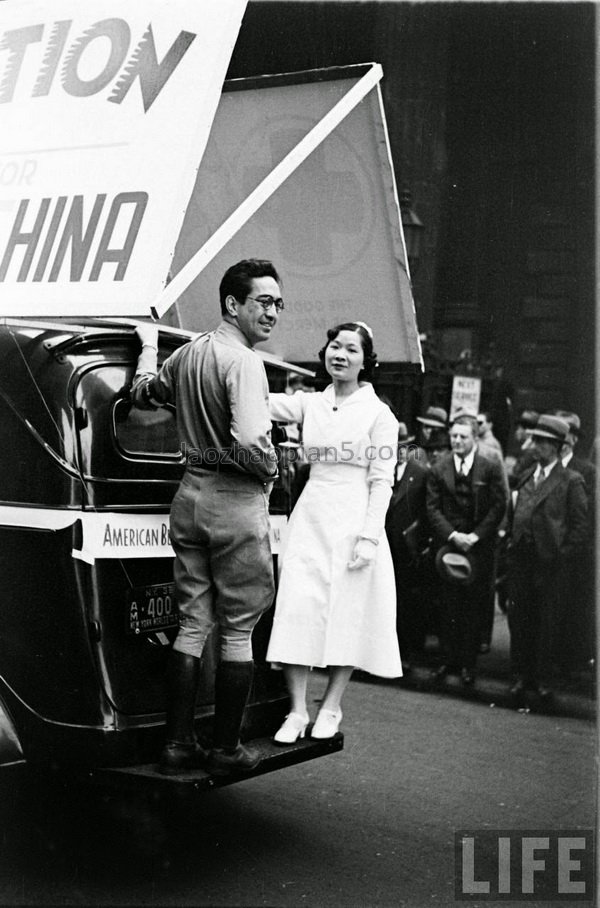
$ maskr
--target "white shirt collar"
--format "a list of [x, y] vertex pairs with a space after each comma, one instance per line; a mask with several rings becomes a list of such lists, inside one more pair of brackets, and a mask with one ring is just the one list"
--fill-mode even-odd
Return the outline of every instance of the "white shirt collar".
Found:
[[548, 478], [552, 470], [558, 461], [559, 460], [555, 460], [543, 468], [539, 462], [534, 475], [536, 482], [543, 473], [544, 479]]
[[562, 463], [563, 467], [567, 467], [569, 463], [573, 457], [573, 452], [571, 449], [562, 459]]
[[396, 465], [396, 482], [399, 482], [402, 478], [406, 470], [406, 462]]
[[469, 474], [473, 465], [474, 457], [477, 449], [475, 445], [470, 452], [462, 459], [456, 454], [453, 455], [454, 459], [455, 468], [458, 473], [462, 472], [461, 471], [461, 463], [464, 459], [465, 471], [466, 475]]

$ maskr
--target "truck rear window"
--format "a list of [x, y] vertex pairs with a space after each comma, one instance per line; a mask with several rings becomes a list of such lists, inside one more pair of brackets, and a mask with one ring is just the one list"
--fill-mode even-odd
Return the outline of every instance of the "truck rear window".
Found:
[[128, 400], [123, 399], [115, 402], [113, 410], [113, 430], [116, 443], [121, 454], [129, 458], [142, 459], [158, 457], [179, 460], [181, 459], [181, 450], [177, 430], [175, 408], [167, 407], [156, 410], [140, 410], [132, 407]]

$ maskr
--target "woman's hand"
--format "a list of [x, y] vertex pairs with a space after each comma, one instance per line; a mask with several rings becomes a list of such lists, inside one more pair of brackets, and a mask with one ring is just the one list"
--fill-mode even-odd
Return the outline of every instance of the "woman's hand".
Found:
[[377, 553], [377, 542], [364, 538], [359, 538], [355, 545], [351, 561], [348, 564], [348, 570], [357, 570], [362, 569], [372, 564], [375, 560]]

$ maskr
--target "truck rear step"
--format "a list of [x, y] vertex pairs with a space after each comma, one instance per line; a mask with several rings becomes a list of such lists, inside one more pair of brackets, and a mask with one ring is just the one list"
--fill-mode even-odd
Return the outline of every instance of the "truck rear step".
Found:
[[272, 738], [259, 738], [247, 743], [259, 750], [263, 758], [256, 769], [249, 773], [233, 772], [225, 776], [214, 776], [203, 770], [186, 771], [177, 775], [167, 776], [158, 773], [156, 763], [116, 768], [106, 768], [93, 771], [90, 780], [105, 787], [133, 790], [173, 790], [173, 786], [188, 792], [206, 790], [227, 785], [265, 774], [269, 772], [342, 750], [344, 745], [344, 735], [338, 732], [332, 739], [323, 740], [301, 739], [292, 745], [284, 746], [275, 745]]

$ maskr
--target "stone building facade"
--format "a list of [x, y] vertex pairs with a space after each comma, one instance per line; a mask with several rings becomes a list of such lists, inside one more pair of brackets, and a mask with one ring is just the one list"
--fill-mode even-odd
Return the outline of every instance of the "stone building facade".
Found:
[[[443, 355], [451, 360], [467, 347], [478, 361], [492, 345], [516, 412], [527, 405], [542, 409], [558, 406], [578, 411], [586, 428], [585, 444], [590, 446], [595, 433], [595, 3], [505, 3], [305, 2], [250, 1], [230, 68], [229, 77], [376, 61], [384, 66], [383, 92], [398, 187], [411, 189], [414, 208], [425, 226], [420, 257], [412, 274], [420, 330], [435, 335]], [[402, 364], [386, 364], [389, 383], [402, 374]], [[405, 418], [410, 398], [402, 394], [395, 399]]]

